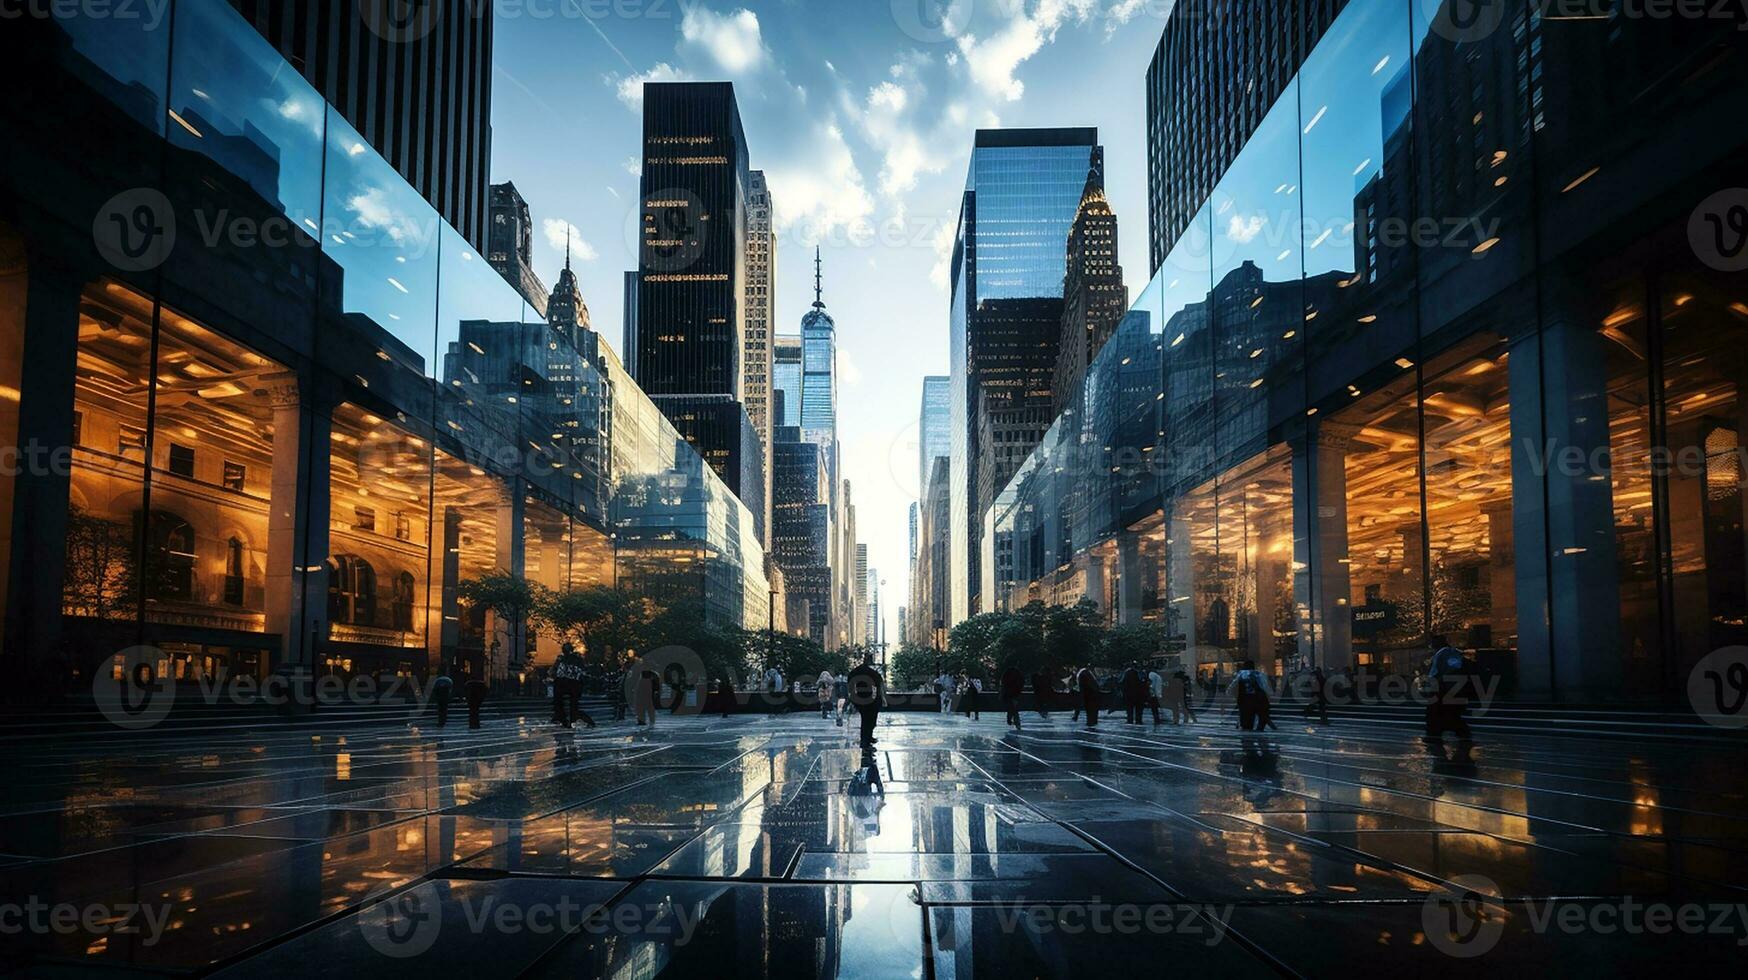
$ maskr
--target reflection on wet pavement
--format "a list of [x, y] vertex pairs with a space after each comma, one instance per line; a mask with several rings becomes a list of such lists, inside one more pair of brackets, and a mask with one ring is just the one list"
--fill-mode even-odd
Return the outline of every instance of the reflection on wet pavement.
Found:
[[[1613, 902], [1748, 904], [1748, 778], [1737, 746], [1721, 741], [1646, 746], [1622, 740], [1499, 738], [1465, 758], [1431, 753], [1396, 730], [1359, 723], [1246, 739], [1211, 718], [1185, 728], [1104, 724], [1097, 733], [1028, 718], [1026, 731], [921, 713], [883, 718], [877, 750], [865, 761], [846, 729], [805, 716], [673, 719], [655, 735], [617, 724], [575, 734], [508, 718], [474, 732], [379, 726], [313, 736], [292, 727], [5, 749], [14, 789], [0, 809], [0, 884], [19, 901], [102, 908], [96, 927], [28, 933], [0, 967], [22, 962], [249, 975], [289, 972], [606, 976], [1025, 976], [1183, 968], [1246, 974], [1457, 972], [1441, 922], [1447, 905], [1481, 911], [1490, 964], [1587, 963], [1610, 972], [1655, 961], [1657, 945], [1553, 930], [1545, 917], [1551, 899], [1578, 916]], [[1674, 936], [1683, 957], [1721, 956], [1748, 934], [1747, 915], [1732, 936]]]

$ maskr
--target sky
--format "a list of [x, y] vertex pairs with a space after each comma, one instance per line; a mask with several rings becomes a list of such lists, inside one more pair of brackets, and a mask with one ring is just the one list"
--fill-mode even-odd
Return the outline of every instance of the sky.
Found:
[[529, 203], [536, 229], [535, 267], [550, 288], [563, 264], [567, 228], [573, 264], [596, 330], [618, 351], [621, 342], [623, 272], [636, 268], [642, 84], [650, 80], [728, 80], [735, 84], [753, 168], [767, 172], [778, 224], [777, 321], [779, 333], [795, 333], [812, 299], [814, 246], [823, 252], [825, 301], [838, 329], [843, 475], [852, 483], [859, 533], [882, 580], [882, 611], [891, 643], [898, 643], [897, 609], [908, 599], [909, 504], [917, 497], [917, 421], [923, 376], [948, 373], [947, 262], [975, 129], [996, 127], [1096, 126], [1106, 150], [1107, 194], [1119, 218], [1120, 259], [1133, 297], [1147, 280], [1144, 76], [1173, 0], [777, 0], [739, 4], [722, 0], [496, 0], [491, 180], [513, 180]]

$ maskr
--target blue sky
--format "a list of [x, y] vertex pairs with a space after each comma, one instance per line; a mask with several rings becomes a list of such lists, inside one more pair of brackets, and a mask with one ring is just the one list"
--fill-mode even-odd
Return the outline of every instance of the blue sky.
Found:
[[839, 327], [844, 475], [853, 482], [860, 535], [884, 581], [884, 613], [896, 643], [896, 609], [907, 599], [908, 505], [916, 496], [916, 421], [923, 375], [948, 372], [946, 260], [975, 128], [1096, 125], [1105, 146], [1109, 195], [1119, 217], [1123, 268], [1134, 295], [1146, 281], [1144, 74], [1173, 0], [780, 0], [740, 4], [711, 0], [497, 0], [494, 78], [492, 180], [513, 180], [529, 200], [537, 228], [535, 265], [550, 286], [563, 262], [566, 225], [573, 228], [573, 262], [597, 329], [618, 349], [623, 271], [635, 268], [641, 85], [648, 79], [730, 80], [735, 83], [754, 168], [767, 171], [778, 218], [777, 323], [792, 334], [811, 300], [813, 246], [824, 251], [826, 302]]

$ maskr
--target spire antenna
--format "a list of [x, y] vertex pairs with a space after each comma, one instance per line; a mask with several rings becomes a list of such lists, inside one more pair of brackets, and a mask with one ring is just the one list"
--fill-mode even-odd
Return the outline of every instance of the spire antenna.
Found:
[[820, 248], [816, 244], [816, 273], [815, 277], [816, 281], [816, 297], [814, 307], [818, 309], [823, 309], [824, 307], [822, 296], [822, 265], [820, 252]]
[[568, 270], [571, 266], [571, 227], [567, 221], [566, 226], [565, 268]]

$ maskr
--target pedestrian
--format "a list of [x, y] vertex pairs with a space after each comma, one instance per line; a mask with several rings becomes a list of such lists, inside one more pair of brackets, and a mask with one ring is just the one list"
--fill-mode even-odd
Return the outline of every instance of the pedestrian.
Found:
[[1047, 669], [1041, 668], [1031, 676], [1035, 700], [1035, 709], [1041, 718], [1048, 719], [1049, 715], [1050, 701], [1054, 698], [1055, 688], [1052, 676]]
[[733, 685], [726, 674], [719, 676], [716, 693], [722, 718], [727, 718], [735, 701]]
[[1185, 674], [1180, 670], [1174, 672], [1167, 683], [1164, 698], [1171, 712], [1174, 725], [1182, 725], [1190, 712], [1188, 682]]
[[622, 668], [608, 676], [609, 694], [611, 698], [613, 709], [613, 721], [622, 721], [626, 719], [628, 705], [626, 686], [628, 679], [626, 672]]
[[1137, 666], [1131, 665], [1122, 674], [1120, 680], [1120, 690], [1124, 702], [1126, 724], [1142, 724], [1142, 712], [1145, 699], [1146, 683]]
[[836, 707], [836, 718], [835, 723], [837, 727], [842, 727], [848, 698], [848, 676], [840, 672], [834, 680], [832, 694], [833, 702]]
[[453, 681], [446, 670], [440, 667], [438, 675], [434, 680], [432, 686], [432, 698], [435, 704], [437, 721], [437, 726], [441, 728], [445, 727], [447, 721], [449, 706], [453, 691]]
[[1006, 713], [1006, 723], [1017, 730], [1021, 729], [1019, 702], [1024, 690], [1025, 680], [1023, 675], [1017, 667], [1011, 666], [1002, 674], [1000, 687]]
[[1151, 710], [1155, 727], [1162, 724], [1161, 711], [1161, 705], [1165, 687], [1165, 681], [1158, 669], [1150, 669], [1146, 674], [1147, 686], [1147, 705]]
[[980, 720], [980, 705], [981, 683], [980, 679], [962, 674], [960, 681], [961, 685], [962, 709], [967, 718], [973, 720]]
[[944, 714], [951, 713], [956, 681], [944, 670], [936, 679], [935, 684], [936, 690], [940, 700], [940, 712]]
[[883, 678], [878, 670], [873, 667], [872, 654], [868, 654], [860, 666], [851, 671], [846, 679], [847, 697], [850, 703], [860, 715], [860, 727], [859, 744], [865, 756], [871, 752], [876, 740], [874, 734], [879, 712], [886, 704]]
[[1427, 675], [1431, 688], [1431, 698], [1425, 710], [1425, 734], [1423, 739], [1427, 744], [1441, 743], [1445, 732], [1453, 732], [1465, 747], [1472, 742], [1472, 734], [1465, 717], [1469, 695], [1469, 678], [1473, 673], [1465, 655], [1454, 647], [1442, 646], [1433, 656]]
[[1228, 690], [1234, 697], [1238, 712], [1238, 727], [1244, 731], [1260, 731], [1268, 721], [1267, 716], [1268, 695], [1266, 681], [1252, 661], [1246, 660], [1241, 663]]
[[1081, 709], [1085, 711], [1087, 716], [1087, 727], [1097, 728], [1100, 705], [1101, 689], [1097, 676], [1090, 667], [1083, 667], [1076, 678], [1080, 694]]
[[1320, 666], [1314, 666], [1309, 673], [1310, 697], [1303, 711], [1308, 718], [1314, 711], [1318, 716], [1319, 723], [1326, 725], [1329, 723], [1326, 675]]
[[822, 670], [816, 679], [816, 700], [819, 706], [821, 720], [829, 718], [835, 679], [832, 673], [828, 670]]
[[653, 730], [656, 720], [656, 707], [659, 697], [660, 679], [654, 672], [647, 670], [640, 670], [637, 676], [634, 694], [635, 702], [636, 724], [642, 726], [647, 723]]
[[572, 643], [566, 641], [553, 667], [554, 681], [554, 720], [563, 727], [570, 728], [579, 717], [590, 728], [596, 727], [595, 721], [582, 710], [580, 703], [586, 669], [585, 662]]
[[468, 708], [468, 726], [470, 730], [478, 730], [481, 726], [481, 710], [487, 694], [487, 685], [483, 680], [477, 677], [470, 677], [465, 686], [465, 696]]

